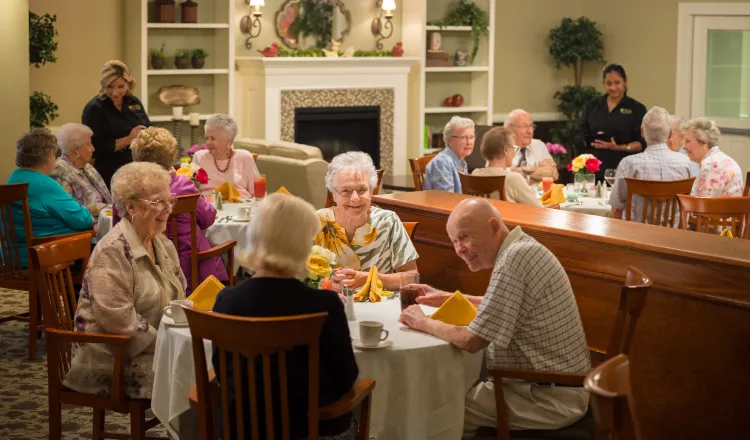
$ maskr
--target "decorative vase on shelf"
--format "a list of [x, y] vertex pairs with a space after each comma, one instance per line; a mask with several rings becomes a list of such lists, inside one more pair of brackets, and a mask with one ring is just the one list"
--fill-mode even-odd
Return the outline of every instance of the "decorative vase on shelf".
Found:
[[182, 23], [197, 23], [197, 9], [198, 3], [192, 0], [188, 0], [181, 4], [182, 14], [181, 12], [182, 19]]
[[200, 69], [204, 67], [205, 63], [205, 58], [200, 58], [193, 56], [191, 60], [192, 67], [196, 69]]
[[158, 70], [163, 69], [165, 66], [165, 59], [162, 57], [156, 56], [152, 56], [151, 59], [151, 65], [153, 69]]
[[179, 56], [175, 56], [174, 61], [175, 67], [178, 69], [188, 69], [190, 66], [190, 59], [186, 54]]
[[160, 23], [174, 23], [174, 12], [175, 0], [155, 0], [155, 22]]

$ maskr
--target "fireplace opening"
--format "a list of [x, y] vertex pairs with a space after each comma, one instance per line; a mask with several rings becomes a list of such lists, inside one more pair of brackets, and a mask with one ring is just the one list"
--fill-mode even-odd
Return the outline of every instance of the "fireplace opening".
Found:
[[380, 169], [380, 106], [357, 106], [348, 107], [296, 108], [294, 117], [295, 129], [294, 139], [296, 143], [306, 144], [320, 148], [324, 159], [330, 162], [334, 156], [344, 152], [353, 151], [362, 151], [368, 153], [373, 159], [376, 169]]

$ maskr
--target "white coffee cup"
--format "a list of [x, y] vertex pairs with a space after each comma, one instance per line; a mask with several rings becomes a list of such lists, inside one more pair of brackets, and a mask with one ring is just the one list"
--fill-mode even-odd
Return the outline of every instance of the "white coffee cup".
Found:
[[175, 300], [171, 301], [169, 305], [165, 307], [163, 313], [168, 317], [172, 319], [175, 324], [183, 324], [187, 323], [187, 318], [184, 311], [184, 307], [188, 306], [193, 307], [193, 300]]
[[383, 329], [383, 323], [375, 321], [362, 321], [360, 324], [360, 340], [363, 346], [370, 347], [374, 347], [388, 338], [389, 334], [388, 330]]

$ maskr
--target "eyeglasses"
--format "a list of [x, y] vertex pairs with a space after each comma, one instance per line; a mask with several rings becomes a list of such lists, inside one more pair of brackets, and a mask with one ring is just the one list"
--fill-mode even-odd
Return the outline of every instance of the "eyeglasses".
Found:
[[533, 130], [536, 130], [537, 126], [536, 124], [526, 124], [522, 125], [515, 125], [513, 126], [522, 130], [526, 130], [530, 128]]
[[140, 201], [145, 202], [155, 207], [159, 210], [162, 211], [169, 207], [170, 209], [174, 207], [177, 201], [176, 197], [171, 197], [165, 200], [161, 199], [155, 201], [144, 199], [139, 199]]
[[345, 187], [346, 188], [336, 189], [336, 192], [341, 196], [347, 198], [352, 196], [355, 191], [358, 195], [358, 196], [362, 197], [370, 193], [370, 189], [367, 187], [361, 187], [356, 189]]
[[468, 136], [464, 135], [465, 136], [451, 136], [452, 138], [457, 139], [463, 142], [472, 141], [476, 140], [476, 136], [472, 135]]

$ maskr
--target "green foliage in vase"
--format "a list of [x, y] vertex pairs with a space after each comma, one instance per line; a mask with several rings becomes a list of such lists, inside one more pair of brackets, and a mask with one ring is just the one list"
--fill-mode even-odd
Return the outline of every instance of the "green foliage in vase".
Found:
[[301, 0], [299, 13], [290, 26], [290, 30], [293, 35], [298, 35], [303, 38], [312, 36], [315, 41], [315, 47], [320, 49], [325, 48], [332, 39], [333, 29], [333, 21], [334, 5], [328, 1], [316, 0]]
[[206, 50], [202, 49], [194, 49], [191, 53], [192, 57], [202, 59], [206, 59], [204, 58], [208, 57], [208, 53]]
[[482, 9], [470, 0], [458, 0], [444, 19], [428, 21], [426, 24], [439, 27], [454, 26], [472, 26], [472, 32], [473, 46], [469, 62], [473, 62], [478, 51], [480, 42], [480, 36], [488, 35], [489, 29], [489, 18], [487, 12]]
[[187, 56], [189, 50], [185, 50], [179, 49], [175, 51], [175, 55], [174, 56], [178, 58]]
[[318, 48], [306, 49], [294, 49], [290, 50], [279, 44], [278, 49], [277, 57], [325, 57], [325, 54], [322, 49]]
[[151, 51], [151, 55], [154, 57], [163, 58], [165, 57], [165, 44], [163, 43], [160, 48], [160, 49]]
[[44, 127], [59, 116], [57, 112], [58, 106], [51, 100], [50, 96], [42, 92], [36, 91], [32, 93], [30, 100], [30, 128], [39, 128]]
[[56, 19], [56, 15], [45, 14], [41, 16], [29, 11], [29, 62], [36, 67], [40, 67], [48, 62], [54, 63], [57, 60], [54, 53], [57, 49], [57, 43], [53, 40], [57, 33], [54, 26]]

